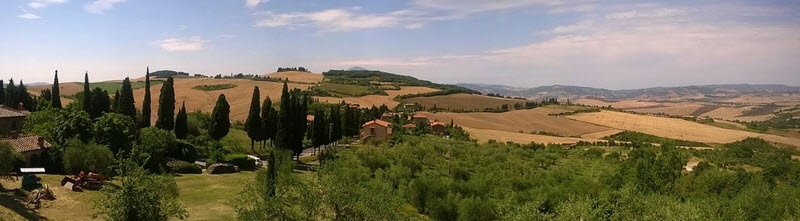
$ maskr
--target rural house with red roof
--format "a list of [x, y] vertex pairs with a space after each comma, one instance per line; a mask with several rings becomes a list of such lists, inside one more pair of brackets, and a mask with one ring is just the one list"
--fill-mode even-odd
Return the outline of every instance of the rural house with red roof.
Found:
[[377, 119], [363, 124], [360, 132], [360, 136], [359, 136], [362, 141], [373, 140], [387, 141], [391, 137], [392, 131], [391, 127], [389, 122]]

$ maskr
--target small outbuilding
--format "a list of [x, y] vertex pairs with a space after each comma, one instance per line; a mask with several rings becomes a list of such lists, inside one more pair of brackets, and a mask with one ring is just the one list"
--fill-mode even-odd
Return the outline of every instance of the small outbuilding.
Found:
[[434, 134], [440, 134], [444, 133], [446, 126], [442, 123], [437, 121], [432, 123], [431, 124], [431, 128]]
[[25, 167], [39, 166], [40, 158], [43, 152], [50, 148], [51, 148], [51, 144], [42, 137], [34, 135], [29, 136], [11, 137], [0, 139], [0, 143], [6, 142], [10, 144], [13, 149], [17, 152], [21, 154], [25, 162]]

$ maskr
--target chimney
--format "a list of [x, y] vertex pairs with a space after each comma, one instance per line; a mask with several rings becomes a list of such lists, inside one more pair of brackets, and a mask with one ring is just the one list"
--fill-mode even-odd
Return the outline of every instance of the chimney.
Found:
[[38, 145], [40, 148], [44, 148], [44, 138], [40, 136], [38, 138]]
[[19, 102], [17, 106], [17, 110], [23, 111], [25, 110], [24, 106], [22, 102]]

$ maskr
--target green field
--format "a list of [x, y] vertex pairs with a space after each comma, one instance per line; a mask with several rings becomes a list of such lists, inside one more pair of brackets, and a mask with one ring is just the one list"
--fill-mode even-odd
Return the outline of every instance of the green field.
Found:
[[[106, 82], [102, 82], [90, 83], [90, 88], [94, 88], [98, 87], [109, 92], [109, 94], [112, 94], [117, 90], [121, 89], [122, 83], [120, 82], [108, 81]], [[145, 87], [145, 82], [143, 81], [138, 81], [136, 82], [132, 82], [131, 85], [134, 90]], [[161, 80], [151, 80], [151, 86], [161, 84], [164, 82]], [[75, 83], [82, 86], [84, 84], [80, 83]]]

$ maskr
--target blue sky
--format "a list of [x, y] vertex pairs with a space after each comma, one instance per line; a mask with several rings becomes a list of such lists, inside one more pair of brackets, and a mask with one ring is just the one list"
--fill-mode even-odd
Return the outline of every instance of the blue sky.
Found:
[[797, 1], [611, 1], [577, 0], [348, 0], [341, 1], [248, 0], [5, 0], [0, 3], [0, 79], [13, 78], [27, 82], [51, 82], [53, 70], [59, 69], [61, 81], [80, 81], [86, 70], [94, 81], [143, 76], [146, 65], [154, 70], [167, 69], [205, 74], [248, 73], [261, 74], [273, 72], [278, 66], [305, 66], [315, 72], [359, 66], [413, 76], [445, 83], [486, 83], [528, 87], [556, 84], [590, 86], [616, 89], [701, 84], [739, 83], [776, 83], [800, 85], [800, 5]]

